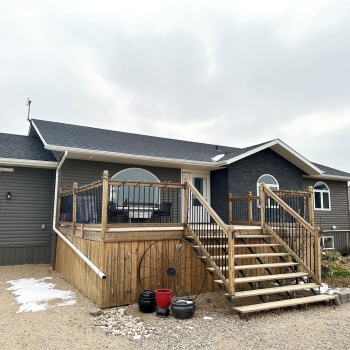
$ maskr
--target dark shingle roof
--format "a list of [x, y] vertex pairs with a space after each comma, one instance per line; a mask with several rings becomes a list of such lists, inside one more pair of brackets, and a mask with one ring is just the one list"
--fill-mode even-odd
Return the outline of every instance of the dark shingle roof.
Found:
[[18, 159], [25, 160], [50, 161], [56, 162], [56, 160], [51, 151], [45, 150], [41, 141], [38, 137], [34, 137], [1, 133], [0, 134], [0, 158]]
[[[194, 161], [210, 162], [212, 157], [221, 154], [225, 155], [218, 161], [226, 161], [246, 153], [259, 147], [265, 145], [271, 141], [266, 142], [244, 148], [239, 148], [179, 140], [108, 130], [62, 123], [33, 119], [34, 124], [47, 144], [53, 146], [58, 146], [64, 148], [71, 148], [82, 149], [92, 151], [99, 151], [115, 153], [121, 153], [141, 156], [165, 158]], [[318, 164], [313, 163], [315, 166], [324, 171], [324, 175], [329, 175], [350, 177], [350, 174]]]
[[96, 151], [102, 151], [165, 158], [182, 159], [196, 161], [211, 161], [210, 158], [223, 153], [227, 154], [227, 159], [245, 152], [244, 149], [224, 146], [219, 146], [219, 150], [216, 150], [216, 145], [186, 141], [122, 132], [54, 122], [39, 120], [34, 119], [34, 123], [47, 144], [57, 146], [82, 149]]
[[316, 166], [325, 173], [322, 175], [327, 175], [338, 176], [349, 177], [350, 179], [350, 173], [345, 172], [335, 169], [319, 164], [315, 163], [312, 163]]

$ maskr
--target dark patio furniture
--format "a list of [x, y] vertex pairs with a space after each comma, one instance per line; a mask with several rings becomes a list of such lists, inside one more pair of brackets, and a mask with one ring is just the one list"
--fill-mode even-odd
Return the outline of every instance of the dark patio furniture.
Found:
[[108, 223], [127, 223], [128, 221], [128, 208], [126, 207], [117, 207], [116, 203], [111, 201], [109, 201], [108, 204]]
[[168, 202], [164, 202], [160, 204], [159, 208], [155, 209], [153, 213], [152, 221], [155, 222], [171, 222], [171, 211], [172, 203]]

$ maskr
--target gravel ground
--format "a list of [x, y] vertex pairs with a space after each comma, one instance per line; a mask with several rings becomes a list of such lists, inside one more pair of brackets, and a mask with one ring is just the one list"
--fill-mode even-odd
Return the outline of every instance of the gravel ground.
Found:
[[[139, 313], [137, 305], [104, 310], [104, 314], [98, 317], [91, 316], [90, 312], [95, 308], [94, 304], [77, 291], [47, 265], [25, 265], [19, 266], [0, 267], [0, 350], [27, 349], [44, 350], [61, 349], [201, 349], [350, 349], [349, 329], [350, 321], [350, 302], [338, 307], [319, 305], [309, 306], [308, 310], [287, 310], [279, 314], [271, 312], [252, 315], [248, 321], [241, 320], [230, 308], [225, 299], [218, 293], [201, 294], [197, 300], [195, 316], [189, 320], [177, 320], [171, 316], [163, 319], [151, 314]], [[7, 281], [31, 277], [36, 278], [53, 277], [49, 282], [55, 284], [58, 289], [74, 291], [77, 296], [77, 304], [61, 307], [54, 307], [45, 311], [17, 313], [19, 306], [15, 300], [15, 296], [8, 289], [11, 285]], [[98, 318], [115, 318], [115, 322], [129, 324], [133, 332], [136, 326], [146, 331], [148, 338], [143, 337], [139, 340], [133, 340], [131, 335], [106, 335], [106, 328], [99, 326]]]

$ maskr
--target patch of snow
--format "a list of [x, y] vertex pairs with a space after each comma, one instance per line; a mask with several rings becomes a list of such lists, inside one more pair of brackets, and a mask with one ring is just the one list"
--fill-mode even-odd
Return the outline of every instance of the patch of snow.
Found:
[[328, 293], [329, 289], [328, 284], [324, 283], [322, 283], [322, 286], [320, 288], [320, 292], [321, 294], [325, 294]]
[[16, 313], [25, 312], [33, 312], [46, 310], [58, 306], [66, 306], [76, 304], [75, 293], [71, 291], [66, 291], [55, 289], [55, 284], [45, 282], [45, 280], [53, 279], [50, 277], [44, 277], [46, 278], [36, 279], [32, 278], [15, 280], [11, 280], [6, 282], [12, 285], [12, 287], [8, 288], [16, 297], [16, 302], [21, 305]]

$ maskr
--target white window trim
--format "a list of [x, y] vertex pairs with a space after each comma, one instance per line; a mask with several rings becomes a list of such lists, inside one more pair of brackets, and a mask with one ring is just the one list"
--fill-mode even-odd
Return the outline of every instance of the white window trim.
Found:
[[[160, 181], [157, 176], [156, 176], [151, 172], [145, 169], [136, 167], [129, 167], [131, 168], [126, 168], [121, 170], [115, 174], [110, 178], [113, 180], [117, 180], [115, 177], [122, 172], [128, 170], [141, 170], [149, 174], [154, 177], [157, 181], [155, 182], [160, 182]], [[125, 181], [123, 180], [118, 180], [120, 181]]]
[[[321, 211], [331, 211], [331, 199], [330, 190], [326, 183], [322, 182], [318, 182], [314, 185], [313, 189], [314, 193], [314, 210]], [[323, 193], [328, 193], [329, 203], [329, 208], [324, 208], [323, 205]], [[316, 204], [315, 195], [316, 191], [318, 193], [320, 193], [321, 203], [321, 208], [316, 208]], [[322, 184], [326, 186], [327, 190], [319, 190], [315, 189], [315, 186], [319, 184]]]
[[[269, 174], [264, 174], [260, 176], [257, 182], [257, 196], [261, 195], [260, 194], [260, 183], [259, 181], [262, 177], [267, 176], [271, 177], [276, 183], [277, 184], [266, 184], [265, 182], [266, 187], [270, 188], [268, 189], [274, 188], [273, 190], [279, 190], [279, 184], [276, 178], [273, 176]], [[271, 206], [270, 203], [270, 199], [268, 199], [268, 203], [266, 207], [267, 208], [278, 208], [279, 206], [278, 204], [276, 205]], [[260, 201], [258, 201], [258, 206], [260, 209]], [[277, 189], [276, 188], [277, 186]]]
[[[321, 236], [320, 239], [321, 239], [320, 243], [321, 245], [323, 250], [334, 250], [334, 237], [332, 236]], [[331, 239], [332, 243], [332, 247], [330, 248], [325, 248], [324, 240], [326, 239]]]
[[[123, 181], [125, 180], [117, 179], [115, 178], [117, 175], [124, 171], [129, 170], [141, 170], [149, 174], [155, 178], [157, 180], [154, 182], [160, 182], [160, 181], [156, 175], [155, 175], [151, 172], [145, 169], [136, 167], [129, 167], [131, 168], [126, 168], [121, 170], [115, 174], [111, 177], [112, 180]], [[160, 205], [160, 190], [158, 187], [158, 205]], [[110, 190], [111, 192], [113, 191], [113, 187], [112, 185]], [[133, 181], [137, 181], [135, 180], [130, 180]]]

